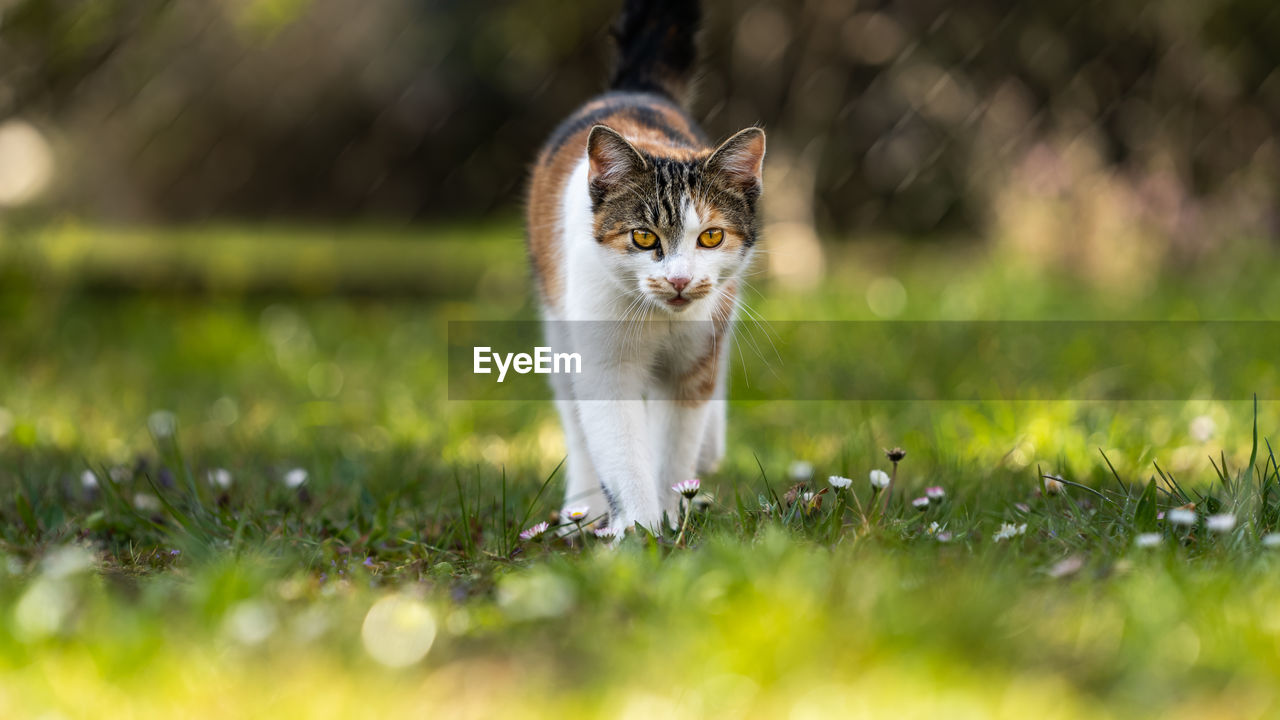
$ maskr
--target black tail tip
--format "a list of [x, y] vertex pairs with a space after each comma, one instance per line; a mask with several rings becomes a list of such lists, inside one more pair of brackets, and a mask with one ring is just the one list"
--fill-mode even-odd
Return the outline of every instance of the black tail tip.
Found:
[[659, 92], [680, 100], [686, 91], [697, 62], [697, 34], [703, 13], [699, 0], [626, 0], [613, 31], [618, 50], [618, 61], [610, 84], [613, 89]]

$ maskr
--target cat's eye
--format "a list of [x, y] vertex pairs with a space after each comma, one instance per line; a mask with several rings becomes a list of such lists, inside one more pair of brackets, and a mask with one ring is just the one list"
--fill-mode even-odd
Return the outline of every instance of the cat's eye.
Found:
[[703, 231], [698, 238], [698, 244], [705, 248], [715, 248], [723, 242], [724, 232], [720, 229], [714, 228]]
[[640, 229], [632, 230], [632, 238], [635, 245], [639, 248], [648, 250], [653, 248], [657, 242], [657, 236], [653, 233], [649, 231]]

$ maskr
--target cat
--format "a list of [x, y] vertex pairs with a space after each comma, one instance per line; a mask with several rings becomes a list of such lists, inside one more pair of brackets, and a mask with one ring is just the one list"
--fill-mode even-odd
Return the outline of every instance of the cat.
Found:
[[613, 32], [619, 56], [608, 91], [574, 111], [551, 135], [535, 160], [527, 201], [527, 243], [549, 346], [572, 346], [595, 358], [595, 372], [552, 379], [568, 453], [565, 505], [579, 507], [615, 535], [639, 525], [656, 534], [677, 519], [680, 497], [670, 485], [716, 469], [725, 452], [727, 349], [743, 276], [761, 232], [756, 208], [763, 190], [764, 130], [746, 127], [713, 149], [685, 106], [697, 54], [695, 39], [702, 10], [695, 0], [626, 0]]

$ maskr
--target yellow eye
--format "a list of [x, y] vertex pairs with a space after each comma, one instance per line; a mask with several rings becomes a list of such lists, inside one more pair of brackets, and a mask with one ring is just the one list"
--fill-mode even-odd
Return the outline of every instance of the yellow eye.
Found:
[[653, 233], [646, 230], [637, 229], [632, 231], [632, 238], [635, 245], [642, 249], [652, 249], [657, 242], [657, 236]]
[[723, 232], [720, 228], [704, 230], [698, 238], [698, 244], [705, 248], [715, 248], [723, 242]]

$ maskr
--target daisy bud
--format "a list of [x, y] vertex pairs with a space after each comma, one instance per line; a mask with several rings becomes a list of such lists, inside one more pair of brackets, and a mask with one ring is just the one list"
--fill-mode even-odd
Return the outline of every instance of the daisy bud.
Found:
[[930, 486], [925, 489], [925, 496], [932, 501], [940, 501], [944, 499], [946, 495], [945, 490], [939, 486]]
[[853, 482], [850, 478], [833, 475], [828, 478], [829, 483], [833, 488], [840, 489], [849, 488]]
[[687, 499], [691, 499], [697, 495], [700, 489], [700, 481], [697, 477], [688, 480], [682, 481], [671, 486], [672, 490], [682, 495]]
[[927, 509], [930, 501], [928, 497], [921, 496], [912, 500], [912, 505], [918, 510], [923, 511]]
[[877, 469], [871, 471], [869, 475], [870, 482], [873, 488], [877, 490], [882, 490], [888, 487], [890, 483], [890, 476], [882, 470]]
[[885, 450], [886, 457], [893, 463], [897, 463], [904, 459], [906, 454], [906, 451], [899, 447]]
[[545, 521], [537, 524], [523, 531], [519, 534], [519, 538], [523, 541], [529, 541], [539, 536], [549, 528], [549, 524]]

